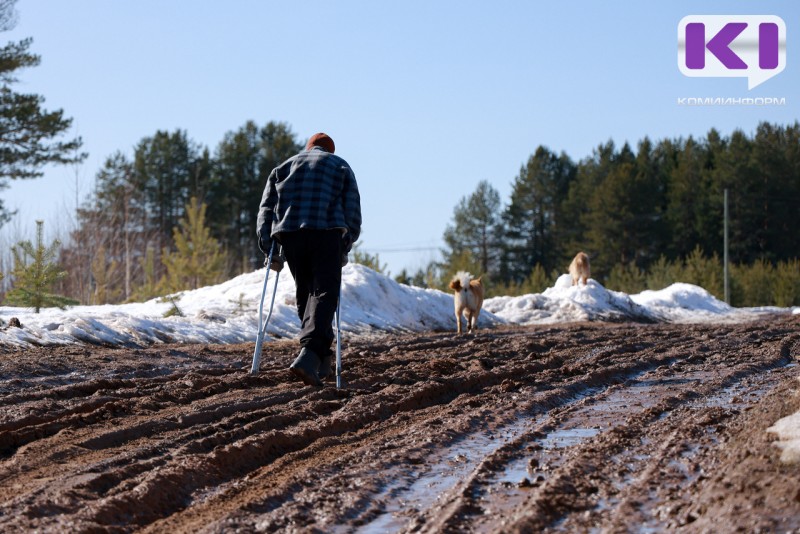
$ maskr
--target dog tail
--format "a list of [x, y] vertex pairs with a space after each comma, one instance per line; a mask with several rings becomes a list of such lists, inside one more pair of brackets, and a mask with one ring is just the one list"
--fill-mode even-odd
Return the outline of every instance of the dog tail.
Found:
[[472, 277], [470, 273], [463, 271], [458, 271], [450, 282], [449, 287], [454, 290], [459, 291], [463, 288], [468, 288]]

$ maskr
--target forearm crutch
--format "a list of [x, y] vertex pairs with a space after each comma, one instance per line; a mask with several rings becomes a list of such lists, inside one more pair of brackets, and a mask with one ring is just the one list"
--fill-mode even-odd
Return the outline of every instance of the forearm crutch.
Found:
[[341, 375], [342, 371], [341, 342], [341, 317], [340, 313], [341, 301], [341, 280], [340, 283], [340, 287], [339, 298], [337, 302], [337, 307], [335, 315], [336, 331], [336, 385], [337, 389], [343, 387]]
[[264, 301], [271, 268], [275, 242], [273, 241], [271, 245], [266, 265], [266, 273], [263, 286], [259, 308], [259, 319], [258, 317], [259, 326], [250, 374], [256, 374], [259, 369], [262, 350], [262, 346], [267, 327], [272, 314], [276, 294], [280, 271], [276, 271], [275, 281], [270, 306], [266, 320], [262, 323]]

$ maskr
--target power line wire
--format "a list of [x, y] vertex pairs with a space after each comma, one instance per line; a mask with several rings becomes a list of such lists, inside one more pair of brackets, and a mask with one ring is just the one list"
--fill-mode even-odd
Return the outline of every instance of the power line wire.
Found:
[[437, 251], [441, 250], [441, 247], [401, 247], [399, 248], [372, 248], [366, 249], [367, 252], [380, 253], [394, 253], [407, 252], [430, 251]]

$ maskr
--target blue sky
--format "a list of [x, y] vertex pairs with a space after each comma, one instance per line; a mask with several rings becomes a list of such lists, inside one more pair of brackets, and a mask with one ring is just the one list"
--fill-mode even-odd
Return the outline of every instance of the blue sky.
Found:
[[[635, 143], [642, 138], [702, 136], [713, 126], [726, 135], [739, 127], [750, 134], [761, 120], [786, 124], [800, 119], [799, 49], [793, 36], [800, 26], [800, 4], [794, 0], [755, 2], [615, 2], [339, 1], [335, 2], [211, 1], [19, 0], [17, 27], [2, 35], [3, 41], [33, 37], [32, 51], [42, 56], [42, 65], [22, 72], [16, 90], [43, 94], [46, 109], [64, 109], [90, 156], [79, 168], [48, 167], [42, 179], [12, 183], [0, 196], [19, 216], [3, 230], [33, 234], [33, 219], [45, 219], [47, 234], [63, 231], [76, 199], [90, 193], [95, 174], [109, 155], [120, 150], [130, 155], [136, 142], [161, 130], [185, 129], [193, 140], [214, 150], [225, 134], [254, 119], [260, 126], [271, 120], [288, 122], [301, 140], [320, 130], [329, 133], [355, 172], [362, 195], [364, 250], [378, 253], [394, 275], [404, 267], [413, 271], [439, 256], [435, 250], [460, 198], [472, 193], [480, 180], [488, 180], [507, 203], [515, 175], [539, 144], [581, 160], [606, 140]], [[677, 28], [682, 17], [694, 14], [765, 14], [781, 16], [787, 27], [787, 62], [785, 71], [749, 92], [745, 78], [690, 78], [681, 74], [677, 65]], [[785, 97], [784, 106], [679, 106], [681, 97]]]

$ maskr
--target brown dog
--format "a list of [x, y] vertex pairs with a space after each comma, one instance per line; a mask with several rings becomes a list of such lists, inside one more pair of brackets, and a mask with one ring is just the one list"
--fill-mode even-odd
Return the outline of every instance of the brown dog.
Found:
[[468, 332], [474, 332], [477, 328], [478, 319], [484, 298], [484, 289], [480, 277], [472, 281], [470, 273], [459, 271], [448, 286], [454, 290], [455, 313], [457, 324], [457, 333], [462, 334], [462, 313], [466, 314]]
[[589, 277], [591, 276], [590, 269], [590, 264], [588, 255], [583, 252], [579, 252], [572, 261], [569, 267], [569, 272], [572, 278], [572, 285], [577, 285], [580, 280], [583, 284], [585, 286]]

